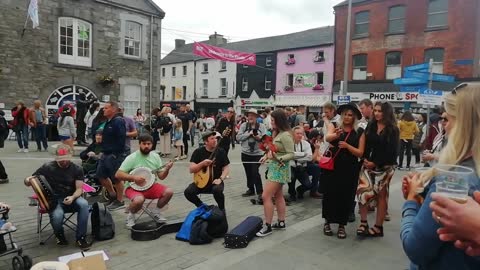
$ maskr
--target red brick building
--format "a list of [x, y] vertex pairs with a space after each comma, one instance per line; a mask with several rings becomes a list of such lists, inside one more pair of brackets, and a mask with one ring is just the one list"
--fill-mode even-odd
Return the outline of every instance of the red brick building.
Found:
[[[429, 58], [434, 58], [434, 72], [455, 75], [458, 80], [468, 80], [480, 77], [479, 71], [480, 29], [480, 1], [474, 0], [353, 0], [351, 27], [351, 43], [349, 80], [351, 84], [348, 90], [354, 92], [360, 88], [375, 88], [375, 91], [398, 91], [398, 87], [394, 86], [391, 80], [402, 76], [404, 66], [426, 62]], [[347, 25], [348, 1], [345, 1], [334, 7], [335, 13], [335, 73], [336, 89], [340, 88], [337, 83], [344, 78], [344, 57]], [[437, 84], [437, 88], [450, 88], [449, 84]], [[372, 86], [376, 83], [382, 83], [384, 89]]]

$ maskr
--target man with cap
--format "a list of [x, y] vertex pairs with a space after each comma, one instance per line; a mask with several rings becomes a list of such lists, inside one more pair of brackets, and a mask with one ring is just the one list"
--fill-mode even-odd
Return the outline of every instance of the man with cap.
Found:
[[198, 194], [207, 193], [212, 193], [220, 209], [225, 210], [225, 197], [223, 192], [224, 188], [224, 181], [228, 175], [230, 170], [229, 166], [230, 162], [226, 153], [221, 147], [217, 147], [217, 139], [222, 136], [217, 132], [207, 132], [202, 138], [206, 146], [198, 148], [192, 153], [189, 170], [193, 174], [199, 173], [210, 166], [212, 175], [209, 178], [208, 184], [204, 187], [200, 188], [194, 183], [192, 183], [185, 189], [184, 194], [188, 201], [189, 201], [199, 208], [203, 203], [198, 196]]
[[65, 212], [77, 212], [76, 245], [83, 250], [88, 250], [91, 245], [86, 239], [89, 211], [89, 206], [87, 201], [82, 197], [83, 191], [83, 172], [81, 167], [71, 162], [73, 151], [68, 145], [60, 144], [56, 151], [55, 161], [47, 162], [34, 172], [31, 176], [26, 178], [24, 182], [26, 186], [31, 186], [31, 181], [33, 177], [42, 176], [45, 178], [53, 190], [53, 196], [57, 203], [56, 207], [49, 212], [50, 222], [52, 226], [58, 245], [69, 245], [64, 235], [63, 222]]
[[261, 201], [263, 192], [262, 181], [259, 171], [260, 164], [259, 162], [264, 153], [259, 147], [260, 140], [266, 133], [266, 128], [264, 124], [256, 121], [258, 114], [256, 109], [250, 109], [247, 113], [247, 122], [241, 124], [236, 139], [241, 143], [241, 159], [246, 174], [248, 190], [241, 196], [246, 197], [255, 195], [255, 191]]

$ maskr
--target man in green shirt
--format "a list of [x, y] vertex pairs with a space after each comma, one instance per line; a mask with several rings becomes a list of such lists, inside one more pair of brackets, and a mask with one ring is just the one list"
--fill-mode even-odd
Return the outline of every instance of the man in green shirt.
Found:
[[[163, 166], [161, 158], [156, 152], [152, 151], [153, 143], [153, 137], [147, 134], [141, 134], [139, 138], [140, 149], [125, 158], [115, 176], [117, 179], [127, 182], [128, 186], [131, 181], [140, 186], [144, 185], [146, 180], [143, 176], [130, 174], [130, 172], [139, 167], [143, 167], [155, 172], [155, 177], [157, 177], [161, 180], [163, 180], [168, 176], [169, 172], [173, 165], [172, 161]], [[167, 220], [161, 214], [160, 209], [167, 205], [173, 195], [173, 189], [155, 182], [148, 190], [140, 191], [135, 190], [130, 186], [126, 188], [125, 193], [126, 197], [130, 199], [129, 212], [127, 218], [127, 227], [132, 227], [135, 223], [136, 218], [135, 214], [141, 209], [145, 199], [158, 200], [156, 209], [152, 211], [157, 222], [163, 222]]]

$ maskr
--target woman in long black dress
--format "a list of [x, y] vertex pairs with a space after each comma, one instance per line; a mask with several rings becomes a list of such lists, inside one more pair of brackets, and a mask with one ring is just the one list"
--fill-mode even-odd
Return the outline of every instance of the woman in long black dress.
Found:
[[335, 158], [333, 171], [326, 171], [326, 176], [323, 204], [323, 211], [322, 215], [325, 220], [324, 231], [325, 235], [332, 236], [333, 232], [330, 226], [331, 223], [340, 224], [337, 233], [337, 237], [341, 239], [346, 239], [346, 234], [345, 227], [348, 221], [348, 217], [351, 212], [358, 180], [360, 166], [359, 163], [359, 158], [363, 156], [365, 145], [365, 139], [364, 130], [358, 127], [358, 120], [362, 119], [362, 115], [354, 102], [338, 107], [337, 113], [341, 116], [338, 126], [331, 123], [328, 128], [328, 133], [325, 139], [333, 146], [329, 149]]

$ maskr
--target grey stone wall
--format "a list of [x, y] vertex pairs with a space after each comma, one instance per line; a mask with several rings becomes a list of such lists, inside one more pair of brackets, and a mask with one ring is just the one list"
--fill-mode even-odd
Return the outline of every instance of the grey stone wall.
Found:
[[[23, 38], [21, 35], [27, 12], [28, 0], [1, 0], [0, 8], [0, 103], [6, 103], [6, 109], [10, 109], [17, 100], [23, 100], [30, 105], [34, 99], [40, 99], [44, 102], [54, 90], [65, 85], [74, 84], [81, 85], [90, 89], [99, 97], [103, 95], [110, 95], [112, 100], [118, 100], [121, 87], [118, 83], [122, 77], [134, 78], [140, 81], [148, 81], [145, 90], [145, 108], [148, 108], [150, 57], [150, 16], [99, 3], [92, 0], [55, 0], [41, 1], [39, 9], [40, 21], [40, 27], [32, 30], [30, 19]], [[58, 18], [63, 16], [78, 18], [92, 23], [93, 47], [92, 68], [81, 67], [58, 64]], [[121, 43], [121, 25], [120, 14], [132, 14], [140, 17], [148, 22], [146, 29], [146, 55], [145, 59], [129, 59], [119, 54]], [[160, 18], [156, 17], [153, 23], [153, 66], [152, 103], [154, 107], [159, 104], [160, 76], [159, 64], [160, 58]], [[98, 77], [108, 74], [112, 75], [116, 83], [110, 86], [104, 87], [99, 83]]]

